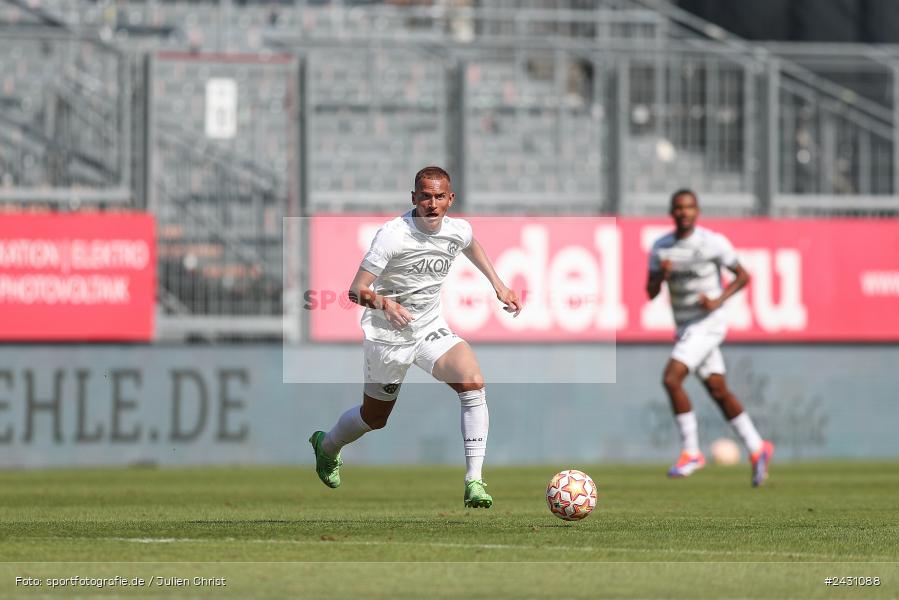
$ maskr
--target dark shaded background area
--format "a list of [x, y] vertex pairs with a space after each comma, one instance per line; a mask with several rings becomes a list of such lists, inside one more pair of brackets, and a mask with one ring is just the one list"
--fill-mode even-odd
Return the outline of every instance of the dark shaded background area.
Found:
[[899, 43], [899, 0], [679, 0], [676, 4], [683, 9], [712, 22], [741, 37], [752, 40], [766, 40], [820, 42], [891, 43]]

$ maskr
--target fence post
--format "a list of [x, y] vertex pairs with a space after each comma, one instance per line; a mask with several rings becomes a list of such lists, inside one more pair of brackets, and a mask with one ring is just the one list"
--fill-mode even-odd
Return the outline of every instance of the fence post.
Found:
[[616, 215], [620, 214], [625, 193], [624, 170], [624, 162], [626, 158], [629, 115], [629, 64], [627, 58], [617, 54], [614, 65], [614, 76], [611, 83], [612, 91], [612, 109], [610, 113], [611, 117], [608, 121], [609, 125], [609, 163], [608, 200], [607, 207], [610, 214]]
[[779, 110], [780, 68], [779, 61], [769, 55], [766, 59], [766, 69], [764, 75], [764, 83], [761, 87], [762, 91], [762, 98], [760, 116], [761, 125], [760, 129], [762, 138], [759, 147], [760, 153], [759, 157], [758, 210], [759, 215], [770, 216], [778, 189], [780, 152], [779, 141]]
[[144, 92], [145, 112], [144, 149], [144, 164], [145, 210], [158, 215], [158, 202], [156, 189], [155, 168], [155, 140], [156, 136], [155, 127], [155, 108], [153, 98], [153, 93], [155, 58], [155, 54], [151, 51], [146, 54], [144, 65]]
[[446, 125], [448, 134], [446, 138], [446, 155], [448, 159], [448, 167], [453, 179], [453, 189], [456, 194], [458, 206], [453, 209], [460, 212], [471, 209], [468, 196], [468, 185], [466, 153], [466, 126], [468, 118], [466, 112], [466, 75], [467, 63], [460, 59], [450, 65], [447, 73], [448, 81], [446, 103]]
[[291, 207], [288, 215], [292, 217], [310, 215], [310, 195], [312, 182], [310, 165], [311, 161], [309, 157], [312, 146], [310, 138], [309, 75], [309, 55], [305, 54], [297, 59], [294, 74], [296, 81], [295, 89], [297, 106], [295, 107], [296, 113], [293, 117], [296, 124], [296, 135], [294, 141], [295, 153], [293, 169], [296, 179], [295, 200], [296, 205]]
[[891, 195], [899, 195], [899, 64], [894, 62], [891, 69], [893, 90], [892, 99], [893, 115], [892, 144], [892, 187], [890, 191]]

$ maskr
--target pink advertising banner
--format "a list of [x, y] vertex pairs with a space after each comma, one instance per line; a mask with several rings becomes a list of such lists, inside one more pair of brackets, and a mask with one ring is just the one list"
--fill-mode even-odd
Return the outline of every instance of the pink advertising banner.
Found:
[[[515, 342], [670, 341], [674, 328], [666, 291], [652, 302], [645, 294], [649, 248], [656, 239], [671, 230], [670, 221], [587, 217], [477, 217], [469, 217], [475, 236], [487, 252], [503, 280], [524, 298], [524, 310], [515, 320], [502, 310], [485, 278], [463, 257], [457, 259], [446, 281], [442, 295], [443, 313], [451, 327], [461, 336], [472, 341]], [[703, 219], [700, 225], [727, 235], [737, 250], [741, 262], [753, 278], [749, 286], [728, 302], [724, 310], [730, 326], [729, 341], [899, 341], [899, 223], [888, 220], [831, 220]], [[320, 216], [311, 218], [309, 280], [303, 303], [309, 317], [309, 338], [317, 342], [361, 340], [359, 321], [361, 309], [348, 301], [346, 291], [378, 227], [390, 216]]]
[[153, 336], [156, 287], [155, 221], [152, 215], [141, 213], [73, 213], [69, 214], [5, 214], [0, 217], [0, 341], [150, 341]]

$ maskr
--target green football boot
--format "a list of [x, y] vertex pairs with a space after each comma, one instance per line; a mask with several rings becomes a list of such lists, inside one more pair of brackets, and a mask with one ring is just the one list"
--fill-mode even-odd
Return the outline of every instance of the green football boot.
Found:
[[322, 431], [315, 431], [308, 440], [314, 449], [316, 460], [316, 472], [323, 483], [330, 488], [335, 488], [339, 487], [341, 483], [339, 469], [343, 462], [339, 454], [335, 457], [331, 457], [326, 454], [322, 448], [322, 442], [326, 434]]
[[486, 484], [481, 480], [473, 480], [466, 483], [464, 498], [464, 506], [474, 508], [490, 508], [493, 503], [493, 499], [485, 490]]

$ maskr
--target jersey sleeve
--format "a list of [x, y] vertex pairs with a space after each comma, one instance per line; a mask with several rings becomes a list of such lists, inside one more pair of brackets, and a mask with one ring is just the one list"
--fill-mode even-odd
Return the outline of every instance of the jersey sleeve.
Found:
[[661, 265], [661, 261], [659, 253], [659, 247], [658, 243], [654, 243], [649, 253], [648, 260], [648, 269], [650, 273], [656, 273], [662, 271]]
[[360, 265], [361, 268], [375, 275], [380, 275], [390, 260], [398, 253], [400, 246], [396, 231], [383, 227], [377, 231], [369, 249], [363, 258]]
[[463, 225], [461, 233], [462, 237], [462, 250], [470, 246], [473, 239], [473, 230], [471, 224], [465, 220], [461, 220]]
[[724, 235], [718, 234], [715, 237], [715, 261], [718, 265], [726, 267], [733, 267], [738, 264], [738, 258], [735, 249], [729, 240]]

